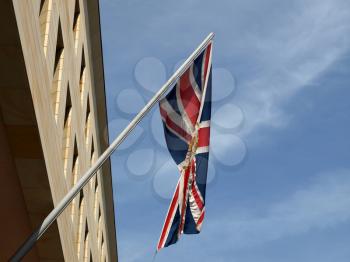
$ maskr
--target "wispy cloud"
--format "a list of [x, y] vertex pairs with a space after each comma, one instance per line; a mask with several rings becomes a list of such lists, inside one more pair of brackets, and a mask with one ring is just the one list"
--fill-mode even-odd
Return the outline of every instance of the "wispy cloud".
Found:
[[220, 231], [220, 239], [229, 239], [229, 246], [223, 248], [236, 249], [250, 247], [288, 236], [301, 234], [305, 233], [314, 228], [323, 229], [329, 227], [335, 226], [340, 223], [350, 220], [350, 197], [350, 170], [343, 169], [318, 176], [314, 183], [303, 189], [299, 190], [277, 203], [271, 203], [264, 214], [260, 215], [254, 215], [256, 210], [235, 210], [228, 214], [216, 218], [215, 222], [211, 222], [205, 230], [209, 230], [211, 237], [225, 224], [225, 232]]
[[264, 125], [272, 127], [282, 127], [287, 124], [291, 116], [286, 114], [283, 110], [283, 103], [288, 102], [290, 98], [304, 87], [310, 85], [337, 61], [349, 49], [350, 39], [350, 6], [344, 1], [313, 0], [309, 1], [298, 1], [294, 8], [287, 15], [283, 16], [264, 34], [251, 34], [246, 37], [249, 48], [255, 51], [255, 63], [259, 69], [254, 76], [247, 79], [239, 87], [242, 91], [238, 101], [245, 112], [246, 120], [243, 134], [247, 135], [257, 130], [259, 126]]

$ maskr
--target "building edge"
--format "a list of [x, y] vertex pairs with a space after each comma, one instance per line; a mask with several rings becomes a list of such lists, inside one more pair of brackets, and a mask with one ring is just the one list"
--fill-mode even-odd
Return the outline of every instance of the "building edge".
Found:
[[[88, 35], [91, 40], [87, 42], [91, 44], [89, 47], [92, 61], [91, 62], [93, 73], [94, 90], [96, 99], [94, 100], [97, 104], [95, 108], [97, 108], [98, 134], [100, 149], [99, 148], [101, 154], [109, 145], [108, 119], [105, 83], [104, 71], [103, 52], [101, 26], [99, 1], [85, 1], [88, 19], [88, 25], [87, 30], [89, 31]], [[107, 226], [110, 229], [108, 235], [107, 248], [111, 258], [116, 258], [116, 262], [118, 259], [116, 229], [114, 203], [113, 185], [110, 159], [108, 159], [102, 167], [103, 191], [105, 201], [105, 209], [108, 214], [106, 214]], [[99, 105], [104, 105], [103, 107]]]

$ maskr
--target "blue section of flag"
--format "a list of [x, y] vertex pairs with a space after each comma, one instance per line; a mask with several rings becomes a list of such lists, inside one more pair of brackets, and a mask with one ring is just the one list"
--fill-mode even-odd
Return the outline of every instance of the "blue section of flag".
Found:
[[163, 123], [164, 128], [164, 132], [167, 145], [167, 148], [171, 155], [177, 165], [181, 163], [185, 158], [187, 153], [188, 148], [188, 144], [179, 138], [169, 130], [169, 128]]

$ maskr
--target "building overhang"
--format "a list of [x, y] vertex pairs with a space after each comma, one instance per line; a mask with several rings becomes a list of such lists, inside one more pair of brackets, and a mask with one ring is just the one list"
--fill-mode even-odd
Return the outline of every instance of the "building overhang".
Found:
[[[0, 180], [0, 206], [1, 210], [0, 223], [0, 261], [6, 261], [41, 222], [53, 208], [53, 202], [44, 160], [42, 148], [30, 90], [14, 11], [12, 1], [0, 1], [0, 30], [1, 34], [0, 43]], [[27, 257], [27, 261], [51, 260], [62, 261], [63, 256], [57, 224], [55, 222], [45, 235], [40, 239]]]

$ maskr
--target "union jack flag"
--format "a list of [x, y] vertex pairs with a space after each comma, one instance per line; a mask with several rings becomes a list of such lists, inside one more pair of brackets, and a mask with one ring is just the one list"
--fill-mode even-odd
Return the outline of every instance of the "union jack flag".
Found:
[[176, 243], [181, 234], [197, 234], [200, 232], [205, 213], [205, 197], [209, 152], [210, 129], [211, 107], [211, 62], [212, 42], [210, 42], [202, 53], [196, 58], [188, 69], [184, 73], [170, 92], [160, 101], [159, 106], [164, 128], [165, 137], [168, 149], [180, 172], [180, 177], [178, 182], [164, 223], [157, 247], [157, 251], [172, 244]]

